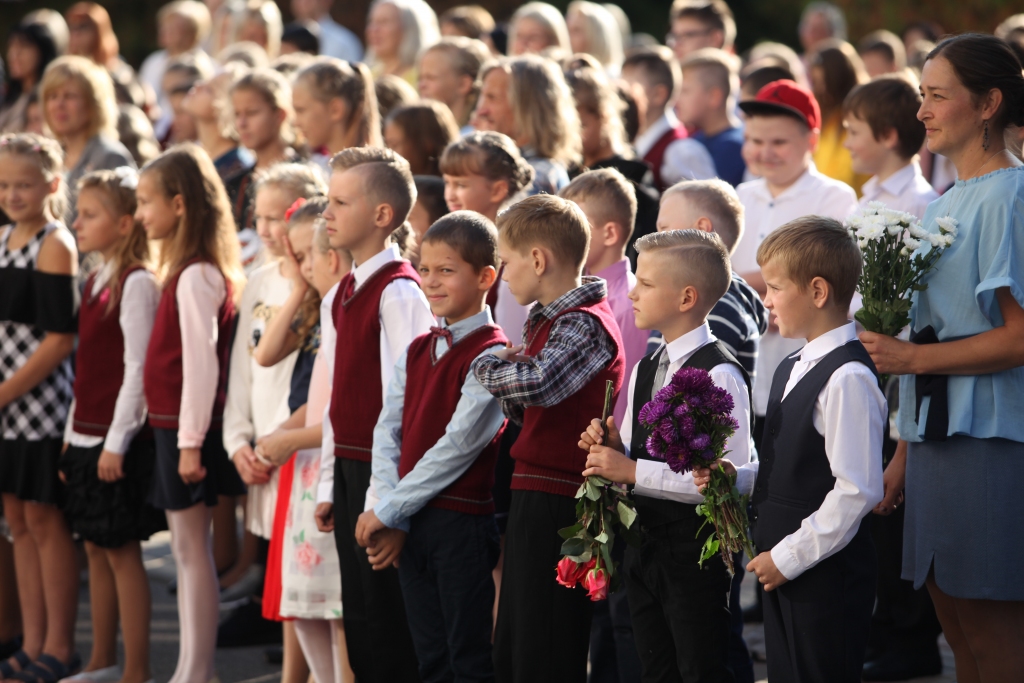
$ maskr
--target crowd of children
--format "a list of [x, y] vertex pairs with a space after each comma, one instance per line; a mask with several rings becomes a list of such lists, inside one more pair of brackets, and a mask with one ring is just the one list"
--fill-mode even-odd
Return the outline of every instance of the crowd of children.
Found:
[[[665, 47], [632, 34], [620, 8], [579, 1], [563, 14], [541, 1], [520, 6], [505, 30], [481, 7], [456, 7], [438, 18], [424, 0], [376, 0], [370, 10], [365, 64], [359, 40], [330, 18], [330, 0], [291, 2], [297, 23], [284, 27], [276, 3], [173, 2], [161, 10], [161, 47], [136, 74], [120, 58], [107, 10], [81, 2], [63, 17], [44, 9], [27, 16], [10, 37], [7, 86], [0, 114], [0, 390], [0, 683], [150, 683], [151, 594], [141, 544], [169, 530], [180, 633], [173, 683], [215, 682], [215, 647], [267, 629], [282, 639], [284, 683], [495, 681], [699, 681], [754, 683], [754, 658], [743, 637], [744, 620], [763, 621], [770, 681], [898, 680], [942, 671], [936, 639], [942, 625], [962, 683], [1016, 680], [1024, 675], [1022, 591], [1009, 572], [1020, 551], [1003, 549], [1018, 503], [1020, 356], [1013, 341], [1024, 328], [1019, 231], [1024, 20], [933, 44], [877, 31], [852, 48], [837, 7], [812, 2], [800, 23], [805, 55], [773, 42], [736, 56], [734, 18], [724, 0], [675, 0]], [[755, 557], [736, 557], [735, 577], [719, 555], [697, 564], [710, 530], [697, 513], [711, 470], [678, 473], [651, 455], [641, 409], [683, 368], [703, 369], [731, 397], [736, 425], [720, 467], [749, 498]], [[873, 202], [923, 218], [925, 229], [959, 222], [960, 238], [914, 303], [911, 344], [857, 331], [861, 251], [842, 221]], [[592, 474], [626, 486], [636, 506], [638, 544], [613, 548], [622, 579], [604, 604], [554, 581], [565, 528], [574, 524], [579, 485]], [[87, 570], [93, 640], [87, 661], [74, 648], [80, 566]], [[973, 531], [944, 513], [966, 497], [987, 524], [963, 550], [944, 539]], [[132, 108], [155, 127], [150, 154], [131, 137]], [[898, 420], [891, 426], [887, 376], [902, 376]], [[744, 573], [757, 580], [757, 602], [743, 612], [739, 597]], [[218, 625], [225, 598], [244, 606]], [[615, 401], [602, 422], [607, 383]]]

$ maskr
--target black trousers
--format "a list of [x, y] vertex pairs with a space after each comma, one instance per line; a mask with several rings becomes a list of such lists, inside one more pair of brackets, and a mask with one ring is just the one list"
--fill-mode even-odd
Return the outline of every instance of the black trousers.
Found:
[[728, 605], [731, 580], [723, 561], [717, 555], [699, 567], [698, 560], [705, 533], [695, 539], [699, 519], [692, 519], [651, 528], [641, 527], [643, 541], [639, 548], [627, 547], [624, 571], [633, 628], [642, 667], [642, 682], [650, 683], [732, 683], [734, 677], [727, 664], [730, 634], [730, 616]]
[[769, 680], [781, 683], [860, 683], [875, 592], [875, 552], [865, 526], [848, 546], [791, 581], [764, 595], [764, 629]]
[[399, 572], [409, 625], [419, 662], [419, 670], [423, 683], [481, 683], [494, 681], [491, 638], [493, 605], [495, 589], [492, 574], [499, 552], [499, 535], [493, 515], [475, 515], [441, 509], [426, 507], [410, 519], [410, 530], [401, 557]]
[[576, 523], [575, 499], [541, 492], [512, 490], [508, 528], [506, 534], [502, 582], [494, 647], [495, 675], [498, 683], [585, 683], [592, 612], [592, 604], [581, 587], [568, 589], [555, 582], [556, 565], [561, 558], [560, 551], [562, 540], [556, 531]]
[[371, 463], [339, 458], [335, 462], [334, 501], [335, 534], [342, 580], [343, 612], [347, 645], [351, 666], [359, 683], [419, 683], [417, 659], [408, 626], [398, 571], [394, 567], [375, 572], [369, 563], [365, 549], [358, 546], [355, 540], [355, 526], [363, 510], [371, 473]]
[[[620, 584], [615, 592], [610, 593], [607, 600], [595, 603], [590, 641], [590, 655], [591, 671], [587, 683], [641, 683], [641, 668], [631, 621], [627, 591], [624, 584]], [[626, 544], [620, 537], [616, 542], [612, 552], [613, 559], [622, 570]]]

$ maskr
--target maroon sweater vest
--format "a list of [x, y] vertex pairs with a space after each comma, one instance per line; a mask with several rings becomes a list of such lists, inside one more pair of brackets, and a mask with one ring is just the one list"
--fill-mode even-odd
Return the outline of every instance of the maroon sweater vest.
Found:
[[[435, 361], [433, 350], [435, 336], [429, 333], [419, 337], [410, 344], [407, 355], [407, 383], [403, 411], [401, 457], [399, 463], [399, 478], [405, 477], [419, 461], [444, 435], [460, 401], [462, 389], [474, 359], [490, 347], [507, 344], [507, 339], [499, 326], [485, 325], [471, 332]], [[495, 468], [504, 424], [490, 443], [486, 445], [466, 472], [430, 502], [428, 506], [472, 514], [489, 514], [495, 512], [492, 495]]]
[[579, 436], [595, 418], [601, 419], [604, 402], [606, 380], [612, 380], [617, 398], [625, 373], [625, 359], [620, 333], [612, 311], [604, 297], [579, 307], [568, 309], [528, 331], [525, 354], [529, 356], [536, 356], [547, 342], [553, 322], [559, 317], [571, 312], [583, 312], [596, 318], [613, 342], [615, 354], [611, 361], [579, 391], [557, 405], [545, 408], [527, 407], [524, 414], [522, 432], [510, 451], [516, 462], [511, 486], [512, 490], [532, 490], [573, 497], [583, 481], [582, 472], [585, 468], [587, 453], [578, 447]]
[[[149, 422], [152, 427], [166, 429], [177, 429], [183, 388], [182, 343], [176, 289], [182, 272], [190, 266], [202, 260], [197, 258], [191, 260], [164, 285], [157, 311], [154, 325], [147, 352], [144, 374], [144, 391], [149, 411]], [[226, 396], [228, 364], [231, 342], [236, 315], [231, 283], [225, 279], [226, 297], [218, 312], [218, 329], [217, 352], [219, 367], [217, 391], [212, 413], [213, 424], [218, 424], [222, 419]]]
[[659, 192], [663, 192], [667, 188], [661, 176], [661, 170], [663, 163], [665, 154], [669, 145], [678, 140], [686, 139], [688, 134], [684, 126], [681, 125], [676, 128], [665, 132], [642, 159], [651, 166], [654, 181]]
[[[95, 273], [88, 278], [79, 312], [79, 336], [76, 354], [74, 392], [76, 403], [73, 425], [74, 431], [79, 434], [105, 438], [112, 422], [117, 398], [124, 379], [124, 340], [119, 320], [120, 312], [120, 300], [108, 311], [111, 290], [108, 286], [94, 297]], [[142, 266], [135, 266], [126, 270], [120, 277], [121, 292], [129, 275], [138, 270], [143, 270]]]
[[367, 462], [371, 461], [373, 431], [383, 406], [381, 378], [380, 335], [382, 331], [379, 312], [381, 295], [388, 284], [399, 279], [409, 279], [419, 284], [419, 276], [408, 261], [393, 261], [380, 268], [353, 292], [354, 278], [351, 272], [341, 280], [332, 307], [332, 316], [337, 334], [331, 402], [329, 414], [334, 436], [336, 457]]

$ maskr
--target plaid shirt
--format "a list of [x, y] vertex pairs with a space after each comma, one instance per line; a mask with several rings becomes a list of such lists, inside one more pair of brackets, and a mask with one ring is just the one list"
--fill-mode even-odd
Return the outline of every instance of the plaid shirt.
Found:
[[[501, 360], [492, 354], [484, 354], [474, 362], [473, 371], [478, 381], [499, 400], [507, 417], [521, 425], [525, 407], [548, 407], [558, 404], [581, 389], [611, 361], [615, 353], [614, 345], [599, 322], [593, 316], [580, 312], [562, 315], [552, 325], [546, 345], [534, 356], [523, 362]], [[535, 305], [530, 311], [524, 330], [524, 340], [532, 339], [532, 332], [545, 320], [550, 320], [561, 312], [607, 296], [606, 282], [599, 278], [587, 276], [582, 279], [583, 284], [560, 297], [547, 306]]]

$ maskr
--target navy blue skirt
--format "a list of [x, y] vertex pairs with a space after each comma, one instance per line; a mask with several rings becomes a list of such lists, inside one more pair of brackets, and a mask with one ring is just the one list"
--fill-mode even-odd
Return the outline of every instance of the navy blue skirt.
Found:
[[1020, 527], [1024, 514], [1024, 443], [1001, 439], [981, 439], [955, 435], [944, 442], [931, 441], [909, 444], [906, 477], [906, 501], [902, 579], [913, 581], [915, 588], [921, 587], [932, 570], [939, 588], [949, 596], [966, 599], [1024, 600], [1024, 583], [1020, 579], [1020, 568], [1024, 562], [1024, 549]]
[[180, 452], [177, 445], [177, 430], [153, 428], [156, 450], [156, 462], [150, 490], [149, 503], [159, 510], [183, 510], [201, 503], [211, 507], [216, 506], [218, 496], [237, 496], [245, 494], [246, 489], [234, 465], [226, 453], [222, 443], [222, 435], [220, 429], [211, 429], [207, 433], [201, 449], [201, 463], [206, 470], [206, 477], [198, 483], [187, 484], [181, 479], [178, 470]]

